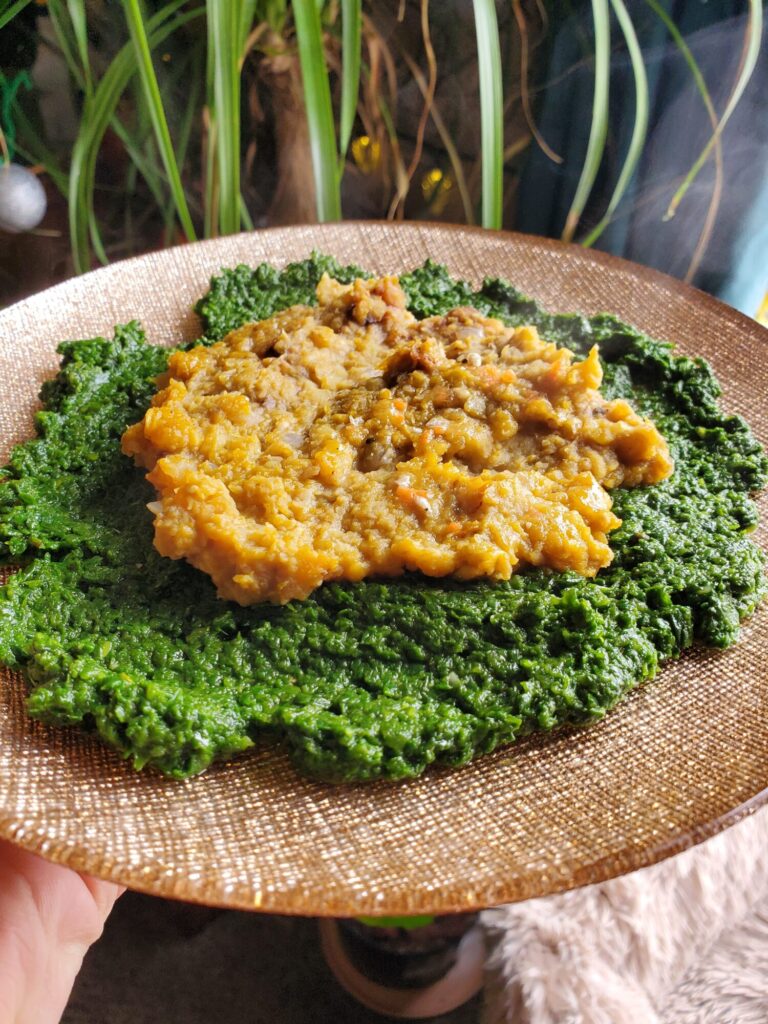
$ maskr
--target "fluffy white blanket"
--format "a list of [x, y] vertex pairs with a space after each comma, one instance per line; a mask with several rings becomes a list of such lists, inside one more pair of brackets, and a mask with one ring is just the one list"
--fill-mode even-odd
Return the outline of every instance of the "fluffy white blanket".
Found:
[[559, 895], [488, 910], [483, 915], [490, 946], [483, 1020], [485, 1024], [766, 1024], [768, 1020], [768, 809], [764, 809], [701, 845], [647, 869], [601, 884]]

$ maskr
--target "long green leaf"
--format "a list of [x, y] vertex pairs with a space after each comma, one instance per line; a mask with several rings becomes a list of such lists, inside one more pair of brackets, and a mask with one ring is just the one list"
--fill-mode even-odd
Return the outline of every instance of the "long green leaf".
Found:
[[341, 0], [342, 26], [342, 65], [341, 88], [341, 107], [339, 141], [339, 160], [344, 161], [349, 144], [356, 114], [359, 91], [361, 67], [362, 32], [362, 0]]
[[[66, 0], [71, 23], [67, 19], [62, 0], [48, 0], [48, 10], [59, 47], [75, 82], [86, 95], [81, 121], [86, 124], [90, 121], [93, 89], [88, 49], [86, 16], [83, 0]], [[131, 160], [131, 166], [143, 175], [160, 209], [165, 206], [162, 181], [151, 161], [145, 158], [140, 146], [116, 116], [109, 121], [111, 127], [122, 142]], [[108, 262], [93, 206], [93, 192], [87, 196], [87, 210], [82, 213], [83, 223], [87, 217], [88, 228], [94, 250], [101, 263]]]
[[[90, 261], [89, 236], [89, 210], [93, 207], [90, 198], [93, 192], [96, 162], [102, 138], [113, 117], [118, 103], [136, 69], [136, 58], [133, 44], [127, 43], [117, 54], [95, 89], [88, 121], [82, 119], [78, 136], [73, 147], [69, 178], [69, 217], [71, 241], [76, 272], [81, 273], [89, 269]], [[185, 4], [185, 0], [173, 0], [148, 22], [149, 42], [154, 47], [180, 27], [204, 13], [206, 9], [199, 7], [177, 14], [178, 9]]]
[[649, 96], [648, 83], [642, 51], [631, 19], [623, 0], [610, 0], [626, 42], [633, 71], [636, 98], [633, 130], [625, 160], [616, 185], [603, 218], [582, 242], [583, 246], [591, 246], [607, 227], [627, 189], [643, 151], [647, 135], [649, 115]]
[[500, 228], [502, 223], [503, 195], [503, 104], [500, 44], [494, 0], [474, 0], [474, 11], [477, 40], [481, 113], [482, 190], [481, 219], [485, 228]]
[[[138, 116], [130, 131], [115, 114], [110, 121], [110, 126], [122, 143], [130, 160], [126, 189], [127, 194], [133, 194], [136, 174], [141, 174], [162, 214], [167, 234], [175, 221], [175, 210], [172, 198], [168, 197], [168, 181], [161, 163], [157, 160], [154, 149], [148, 152], [147, 140], [153, 130], [143, 91], [140, 86], [136, 91], [136, 97], [134, 107]], [[102, 262], [107, 262], [106, 254], [100, 255], [101, 242], [98, 236], [98, 226], [93, 209], [93, 190], [88, 193], [90, 233], [94, 249]], [[183, 160], [177, 157], [177, 162], [182, 166]], [[130, 203], [126, 203], [126, 213], [130, 208]]]
[[[656, 0], [646, 0], [647, 4], [656, 14], [664, 24], [687, 65], [704, 104], [714, 133], [717, 129], [718, 119], [710, 93], [698, 64], [690, 49], [677, 26], [662, 5]], [[708, 209], [700, 233], [699, 238], [684, 279], [688, 284], [692, 281], [711, 238], [722, 193], [724, 175], [723, 171], [722, 142], [720, 136], [714, 136], [715, 179]]]
[[0, 16], [0, 30], [7, 24], [29, 4], [32, 0], [18, 0], [5, 5]]
[[[83, 25], [75, 27], [71, 9], [77, 6], [77, 0], [67, 5], [69, 19], [62, 0], [48, 0], [48, 11], [60, 51], [75, 82], [86, 95], [81, 119], [88, 121], [90, 114], [90, 104], [92, 97], [92, 87], [87, 49], [87, 33], [85, 39], [85, 48], [84, 53], [77, 36], [78, 30], [82, 35]], [[99, 261], [105, 265], [108, 261], [92, 202], [90, 202], [86, 214], [88, 231], [94, 251]], [[74, 16], [76, 20], [81, 13], [84, 20], [84, 11], [80, 12], [76, 10]], [[88, 72], [83, 65], [83, 59], [88, 67]]]
[[[82, 114], [84, 120], [89, 120], [93, 89], [88, 49], [86, 17], [83, 0], [67, 0], [68, 20], [66, 16], [62, 0], [48, 0], [48, 10], [59, 46], [74, 80], [85, 94], [85, 101]], [[98, 260], [105, 266], [108, 260], [92, 201], [90, 201], [87, 212], [88, 231], [93, 249]]]
[[80, 64], [76, 54], [76, 43], [70, 22], [65, 11], [63, 0], [48, 0], [48, 11], [59, 48], [71, 75], [79, 87], [85, 92], [85, 78]]
[[760, 51], [763, 27], [763, 13], [762, 0], [750, 0], [750, 8], [748, 28], [748, 43], [741, 72], [732, 91], [727, 105], [709, 141], [703, 149], [670, 202], [665, 219], [669, 219], [675, 214], [677, 207], [706, 162], [713, 148], [723, 132], [743, 94], [756, 66]]
[[699, 66], [693, 54], [678, 27], [658, 0], [644, 0], [647, 4], [656, 14], [665, 25], [686, 63], [711, 119], [717, 121], [711, 95]]
[[84, 77], [84, 82], [86, 95], [90, 95], [92, 91], [92, 78], [88, 46], [87, 23], [86, 13], [84, 0], [67, 0], [67, 5], [73, 29]]
[[138, 0], [124, 0], [124, 10], [137, 60], [140, 78], [146, 97], [160, 154], [168, 176], [171, 192], [180, 222], [189, 241], [195, 240], [196, 236], [186, 199], [170, 135], [160, 92], [155, 72], [143, 17]]
[[604, 151], [608, 124], [609, 77], [610, 71], [610, 17], [607, 0], [592, 0], [592, 6], [595, 37], [595, 80], [591, 124], [587, 151], [579, 180], [562, 235], [564, 242], [572, 240], [587, 201], [595, 182]]
[[241, 61], [246, 56], [244, 49], [247, 40], [252, 28], [256, 15], [256, 9], [258, 0], [240, 0], [241, 4], [239, 34], [239, 51]]
[[139, 172], [146, 182], [153, 197], [161, 209], [165, 207], [167, 202], [166, 195], [167, 180], [164, 175], [153, 159], [145, 154], [131, 134], [117, 118], [113, 116], [109, 125], [122, 142], [131, 161], [131, 165]]
[[[158, 154], [148, 143], [155, 140], [152, 135], [153, 129], [145, 97], [140, 83], [136, 83], [136, 87], [132, 92], [132, 108], [134, 115], [131, 120], [131, 128], [127, 128], [115, 114], [110, 121], [110, 126], [122, 143], [130, 159], [129, 172], [141, 173], [166, 221], [175, 217], [173, 203], [168, 197], [168, 180]], [[134, 194], [135, 178], [129, 188], [127, 180], [126, 187], [127, 194]]]
[[255, 226], [242, 196], [241, 194], [240, 201], [240, 214], [242, 227], [247, 231], [253, 231]]
[[213, 62], [211, 71], [213, 91], [219, 195], [218, 200], [218, 219], [220, 231], [225, 234], [236, 233], [240, 228], [240, 57], [242, 49], [241, 7], [237, 0], [208, 0], [209, 59]]
[[179, 166], [185, 165], [194, 120], [199, 108], [200, 94], [200, 77], [193, 72], [192, 64], [199, 54], [199, 50], [195, 49], [191, 53], [191, 60], [185, 69], [189, 74], [191, 81], [177, 134], [176, 159]]
[[218, 208], [217, 153], [217, 131], [215, 85], [215, 64], [212, 33], [210, 23], [207, 21], [206, 46], [206, 91], [205, 156], [204, 183], [204, 234], [206, 238], [214, 237], [218, 232]]
[[309, 133], [316, 193], [317, 215], [321, 222], [341, 219], [341, 206], [334, 122], [328, 76], [323, 45], [320, 17], [315, 0], [294, 0], [293, 7]]

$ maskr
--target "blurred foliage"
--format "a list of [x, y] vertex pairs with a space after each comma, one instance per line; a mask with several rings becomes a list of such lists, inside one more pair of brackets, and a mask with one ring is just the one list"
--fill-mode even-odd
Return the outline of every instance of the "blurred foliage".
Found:
[[[593, 76], [591, 111], [584, 112], [585, 143], [580, 165], [566, 168], [572, 179], [570, 207], [558, 230], [566, 237], [594, 243], [621, 207], [646, 144], [650, 104], [642, 36], [653, 25], [683, 54], [711, 122], [711, 138], [685, 180], [675, 182], [677, 204], [710, 154], [722, 173], [720, 135], [754, 68], [762, 29], [761, 0], [747, 0], [748, 22], [740, 73], [719, 119], [695, 60], [663, 0], [517, 0], [464, 4], [421, 0], [61, 0], [0, 3], [0, 67], [6, 78], [28, 69], [35, 88], [15, 93], [0, 127], [16, 139], [17, 157], [36, 167], [65, 206], [66, 272], [181, 241], [261, 226], [346, 216], [437, 219], [515, 227], [520, 176], [532, 148], [561, 163], [537, 124], [537, 109], [550, 84], [545, 76], [558, 31], [568, 21], [581, 62]], [[620, 58], [632, 68], [633, 99], [623, 98], [634, 120], [630, 137], [617, 151], [609, 96], [611, 63]], [[715, 195], [700, 233], [699, 257], [709, 238], [719, 196]]]

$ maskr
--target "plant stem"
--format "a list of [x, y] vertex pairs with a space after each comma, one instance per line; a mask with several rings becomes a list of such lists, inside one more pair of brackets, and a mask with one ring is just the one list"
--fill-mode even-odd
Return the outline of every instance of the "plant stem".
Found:
[[[132, 43], [127, 43], [120, 50], [95, 88], [88, 119], [83, 119], [72, 152], [69, 176], [69, 225], [75, 269], [79, 274], [89, 269], [90, 259], [89, 234], [89, 212], [92, 207], [96, 161], [104, 133], [114, 117], [115, 110], [120, 99], [136, 70], [136, 55]], [[186, 0], [173, 0], [147, 22], [152, 45], [157, 45], [178, 28], [203, 14], [205, 9], [201, 7], [177, 13]]]
[[0, 30], [7, 24], [29, 4], [32, 0], [16, 0], [16, 3], [10, 3], [0, 14]]
[[754, 71], [759, 55], [762, 37], [763, 23], [762, 0], [750, 0], [750, 10], [746, 46], [742, 68], [729, 98], [727, 105], [710, 139], [691, 168], [670, 202], [665, 218], [667, 220], [673, 217], [681, 201], [707, 160], [716, 142], [720, 138], [742, 95]]
[[647, 135], [649, 115], [649, 95], [647, 78], [643, 56], [631, 18], [622, 0], [610, 0], [626, 42], [634, 75], [636, 100], [633, 130], [627, 154], [616, 185], [603, 218], [581, 243], [586, 247], [591, 246], [607, 227], [627, 188], [643, 151]]
[[216, 131], [216, 148], [219, 192], [218, 197], [218, 211], [219, 231], [224, 234], [236, 233], [240, 228], [240, 61], [242, 46], [241, 4], [237, 0], [208, 0], [209, 60], [213, 61], [211, 69]]
[[309, 133], [315, 183], [318, 220], [322, 222], [341, 219], [341, 205], [334, 121], [328, 76], [323, 45], [320, 17], [316, 0], [294, 0], [293, 7]]
[[179, 219], [188, 240], [192, 241], [196, 238], [171, 140], [161, 96], [154, 68], [139, 0], [124, 0], [124, 9], [138, 65], [139, 72], [161, 157], [167, 173], [171, 192]]
[[595, 79], [591, 125], [587, 151], [580, 177], [561, 237], [565, 241], [572, 240], [585, 206], [594, 184], [602, 158], [607, 134], [610, 62], [610, 17], [607, 0], [592, 0], [592, 6], [595, 35]]
[[481, 113], [482, 190], [481, 221], [485, 228], [500, 228], [502, 223], [503, 195], [503, 104], [500, 45], [495, 5], [494, 0], [474, 0], [474, 9], [477, 40]]
[[89, 56], [86, 13], [84, 0], [67, 0], [67, 5], [83, 72], [84, 80], [84, 89], [86, 96], [91, 96], [93, 89], [92, 76]]
[[[714, 141], [715, 179], [707, 212], [696, 246], [684, 279], [688, 284], [692, 281], [709, 243], [714, 227], [722, 193], [724, 176], [723, 167], [722, 140], [719, 135], [713, 135]], [[660, 3], [656, 0], [645, 0], [664, 24], [687, 64], [706, 109], [714, 132], [716, 132], [718, 120], [709, 90], [696, 60], [677, 26]]]
[[341, 0], [342, 22], [342, 65], [341, 106], [339, 141], [339, 156], [342, 166], [347, 152], [356, 114], [360, 81], [362, 37], [362, 0]]

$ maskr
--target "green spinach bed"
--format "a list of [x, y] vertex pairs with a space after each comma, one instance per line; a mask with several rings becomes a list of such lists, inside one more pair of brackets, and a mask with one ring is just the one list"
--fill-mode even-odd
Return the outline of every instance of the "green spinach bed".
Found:
[[[63, 343], [61, 372], [43, 387], [36, 439], [15, 447], [0, 487], [0, 553], [4, 562], [22, 566], [0, 592], [0, 661], [23, 671], [30, 684], [29, 713], [48, 722], [92, 729], [140, 768], [150, 765], [175, 778], [186, 778], [267, 738], [284, 743], [301, 771], [335, 781], [414, 777], [435, 761], [455, 765], [531, 731], [599, 719], [625, 692], [696, 641], [723, 649], [737, 641], [740, 619], [752, 612], [765, 590], [762, 555], [746, 535], [757, 521], [750, 493], [766, 483], [768, 462], [743, 420], [718, 410], [718, 384], [706, 363], [674, 355], [671, 345], [651, 339], [613, 317], [551, 316], [502, 280], [488, 280], [476, 292], [430, 262], [401, 278], [414, 314], [425, 317], [466, 303], [511, 324], [536, 323], [544, 335], [582, 354], [597, 341], [605, 367], [604, 393], [628, 398], [663, 430], [676, 460], [676, 474], [659, 486], [612, 492], [622, 527], [610, 537], [615, 561], [593, 579], [538, 570], [520, 573], [506, 583], [456, 583], [413, 576], [390, 581], [324, 585], [306, 601], [244, 608], [218, 600], [209, 578], [186, 564], [160, 558], [152, 546], [151, 487], [118, 447], [122, 431], [143, 415], [169, 351], [149, 345], [136, 322], [117, 327], [114, 337]], [[198, 306], [208, 344], [234, 328], [297, 302], [311, 303], [322, 271], [347, 281], [363, 272], [317, 254], [280, 272], [265, 265], [224, 271]]]

